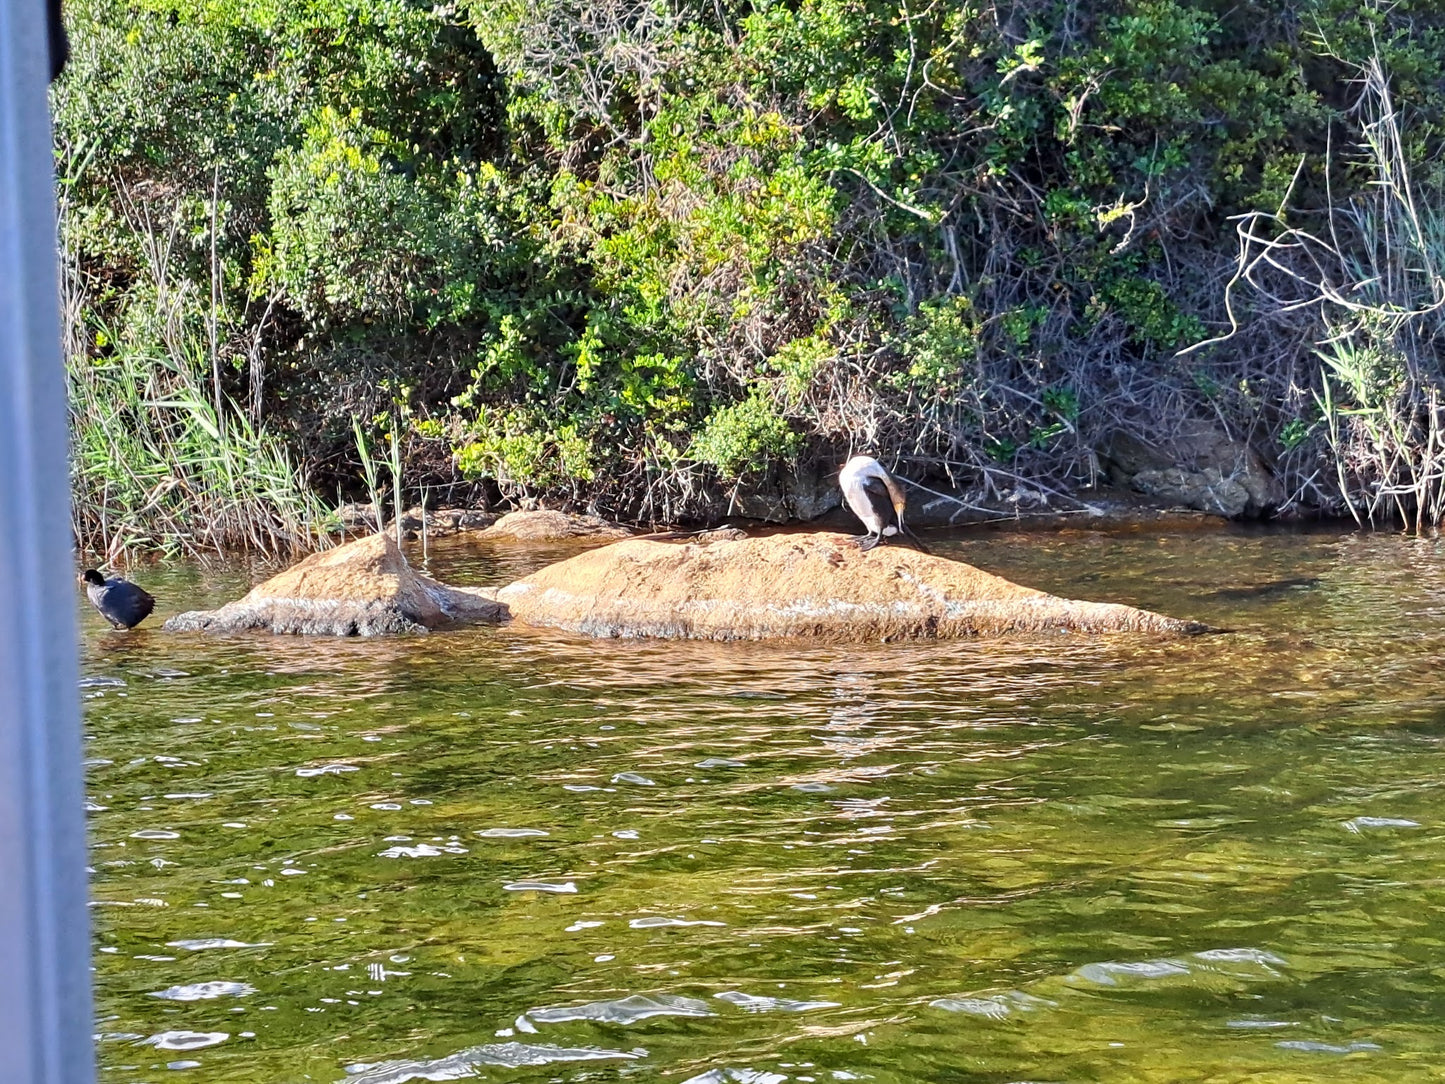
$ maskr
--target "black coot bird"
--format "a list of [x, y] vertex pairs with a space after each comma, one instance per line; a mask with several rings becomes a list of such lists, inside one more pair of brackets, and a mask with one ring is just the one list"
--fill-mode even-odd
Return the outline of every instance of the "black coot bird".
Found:
[[906, 502], [901, 486], [877, 460], [871, 456], [859, 455], [850, 458], [840, 472], [839, 481], [846, 504], [863, 523], [869, 532], [856, 540], [862, 550], [868, 550], [884, 542], [885, 538], [896, 537], [909, 540], [920, 552], [929, 552], [904, 522]]
[[106, 579], [96, 569], [88, 569], [81, 575], [80, 580], [85, 583], [89, 600], [102, 616], [118, 629], [132, 629], [152, 613], [155, 601], [148, 592], [127, 580], [117, 577]]

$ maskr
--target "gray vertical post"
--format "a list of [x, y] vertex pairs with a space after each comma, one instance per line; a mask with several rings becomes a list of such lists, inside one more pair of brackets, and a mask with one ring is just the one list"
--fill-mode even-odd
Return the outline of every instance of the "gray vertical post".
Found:
[[94, 1080], [80, 740], [66, 457], [66, 408], [60, 344], [52, 150], [46, 92], [49, 70], [44, 0], [0, 0], [0, 1066], [5, 1084], [82, 1084]]

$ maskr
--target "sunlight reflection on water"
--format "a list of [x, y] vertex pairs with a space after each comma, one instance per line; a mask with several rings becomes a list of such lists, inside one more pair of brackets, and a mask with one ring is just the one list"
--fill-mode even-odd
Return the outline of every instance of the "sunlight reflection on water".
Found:
[[[1147, 606], [1232, 630], [1191, 640], [1082, 636], [912, 645], [731, 644], [588, 641], [550, 632], [487, 628], [373, 642], [113, 633], [83, 613], [88, 772], [103, 1080], [152, 1084], [168, 1065], [208, 1082], [659, 1079], [709, 1081], [1109, 1079], [1404, 1080], [1445, 1047], [1445, 887], [1445, 676], [1445, 556], [1438, 541], [1376, 535], [1219, 530], [1165, 534], [979, 532], [938, 548], [1041, 589]], [[452, 541], [432, 548], [431, 571], [457, 583], [501, 583], [561, 554]], [[138, 573], [167, 613], [233, 598], [248, 582], [243, 569], [175, 567]]]

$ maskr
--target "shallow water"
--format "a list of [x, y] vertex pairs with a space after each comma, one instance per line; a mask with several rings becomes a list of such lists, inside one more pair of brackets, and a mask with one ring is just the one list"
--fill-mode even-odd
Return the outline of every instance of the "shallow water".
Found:
[[[1159, 534], [974, 534], [938, 548], [1036, 587], [1150, 607], [1234, 630], [1193, 640], [1068, 637], [875, 647], [586, 641], [564, 635], [489, 628], [378, 642], [188, 636], [109, 632], [91, 612], [81, 618], [102, 1081], [323, 1082], [661, 1080], [707, 1084], [831, 1081], [1388, 1081], [1440, 1079], [1445, 1042], [1445, 544], [1390, 535], [1215, 531]], [[432, 551], [431, 571], [459, 583], [500, 583], [561, 554], [469, 543]], [[178, 567], [137, 574], [161, 599], [157, 617], [236, 596], [245, 573]]]

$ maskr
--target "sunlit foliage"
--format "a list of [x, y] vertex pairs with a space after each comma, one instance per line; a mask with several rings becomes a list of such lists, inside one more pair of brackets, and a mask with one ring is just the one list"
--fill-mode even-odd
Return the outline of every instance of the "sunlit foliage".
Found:
[[1220, 301], [1236, 250], [1229, 216], [1290, 201], [1304, 215], [1367, 184], [1350, 153], [1350, 76], [1367, 55], [1383, 56], [1423, 161], [1440, 137], [1444, 13], [1434, 5], [1308, 0], [1296, 5], [1132, 0], [1099, 3], [872, 0], [465, 0], [434, 6], [349, 0], [78, 0], [69, 6], [76, 57], [55, 94], [76, 365], [95, 355], [94, 329], [118, 329], [104, 351], [145, 352], [131, 309], [157, 305], [145, 268], [159, 258], [187, 288], [174, 318], [206, 333], [218, 382], [254, 423], [277, 426], [321, 479], [352, 479], [350, 417], [374, 418], [402, 398], [410, 417], [447, 436], [455, 472], [518, 493], [564, 492], [627, 516], [658, 486], [675, 494], [671, 510], [701, 514], [737, 478], [863, 445], [966, 478], [979, 472], [1068, 481], [1086, 477], [1099, 436], [1121, 423], [1148, 430], [1189, 411], [1224, 419], [1280, 451], [1315, 447], [1299, 435], [1311, 355], [1299, 338], [1177, 360], [1173, 352], [1224, 324]]

